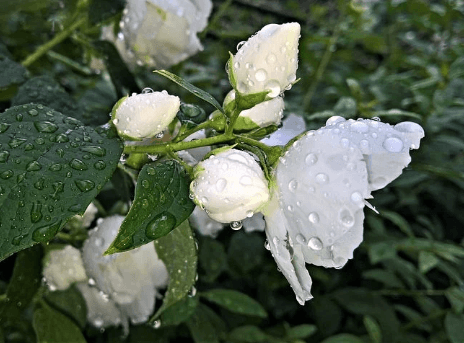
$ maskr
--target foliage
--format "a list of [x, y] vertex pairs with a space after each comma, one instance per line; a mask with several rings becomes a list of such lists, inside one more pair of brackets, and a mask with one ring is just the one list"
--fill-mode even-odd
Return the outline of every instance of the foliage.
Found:
[[[122, 1], [53, 1], [8, 0], [0, 7], [0, 169], [0, 301], [0, 342], [143, 342], [166, 342], [180, 340], [199, 342], [372, 342], [457, 343], [463, 341], [464, 307], [464, 213], [464, 91], [464, 6], [458, 1], [393, 0], [383, 1], [286, 1], [216, 0], [208, 27], [202, 34], [203, 51], [166, 71], [155, 72], [142, 66], [127, 66], [111, 42], [99, 40], [102, 25], [118, 25], [123, 7]], [[176, 159], [176, 140], [164, 160], [152, 161], [131, 152], [127, 147], [120, 160], [123, 145], [106, 124], [113, 105], [121, 97], [148, 87], [178, 95], [186, 107], [178, 116], [184, 130], [206, 128], [190, 114], [225, 110], [216, 99], [223, 99], [230, 89], [224, 67], [234, 46], [268, 23], [299, 22], [302, 26], [297, 77], [301, 79], [285, 97], [285, 114], [294, 113], [304, 118], [308, 130], [320, 127], [329, 116], [338, 115], [348, 118], [379, 118], [393, 124], [403, 120], [418, 121], [427, 134], [408, 169], [386, 189], [377, 192], [371, 202], [381, 215], [366, 211], [363, 242], [343, 270], [308, 267], [315, 282], [312, 300], [299, 307], [289, 286], [264, 247], [264, 234], [223, 229], [216, 239], [195, 234], [186, 221], [194, 206], [188, 198], [189, 166]], [[91, 201], [98, 205], [101, 217], [117, 213], [128, 216], [119, 237], [135, 239], [134, 247], [155, 239], [155, 245], [170, 274], [170, 283], [148, 324], [132, 325], [124, 339], [121, 327], [98, 330], [85, 323], [85, 302], [73, 287], [64, 292], [50, 292], [41, 280], [41, 258], [50, 248], [48, 241], [81, 247], [88, 230], [64, 225], [73, 214], [82, 213]], [[152, 188], [159, 189], [167, 202], [161, 207]], [[151, 235], [141, 236], [139, 227], [147, 228], [153, 222]], [[271, 153], [261, 146], [255, 150], [257, 156]], [[154, 211], [139, 217], [145, 207], [152, 206]], [[114, 244], [112, 253], [128, 248]], [[213, 146], [224, 142], [208, 137]], [[243, 109], [253, 99], [244, 99]], [[224, 122], [215, 129], [224, 132]], [[196, 148], [194, 140], [188, 148]]]

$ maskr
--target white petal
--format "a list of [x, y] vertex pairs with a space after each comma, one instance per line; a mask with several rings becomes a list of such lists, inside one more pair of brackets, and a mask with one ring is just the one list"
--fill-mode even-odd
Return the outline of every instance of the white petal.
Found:
[[259, 231], [264, 231], [266, 223], [265, 224], [264, 218], [262, 213], [257, 213], [252, 216], [252, 217], [244, 219], [242, 222], [245, 232], [250, 233], [248, 232]]
[[290, 113], [282, 122], [283, 126], [273, 133], [267, 138], [262, 139], [261, 142], [271, 146], [280, 145], [284, 145], [288, 143], [292, 139], [305, 131], [305, 123], [303, 118], [292, 113]]
[[220, 223], [210, 218], [206, 212], [200, 208], [201, 207], [196, 206], [192, 214], [189, 218], [189, 221], [192, 227], [196, 229], [201, 235], [205, 236], [209, 236], [215, 238], [222, 229], [223, 229], [224, 225], [223, 223]]

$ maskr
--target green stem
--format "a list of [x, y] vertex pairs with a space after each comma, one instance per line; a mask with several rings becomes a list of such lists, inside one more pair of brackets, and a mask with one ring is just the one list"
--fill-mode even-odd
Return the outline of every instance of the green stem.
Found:
[[85, 75], [88, 76], [92, 75], [93, 73], [91, 69], [78, 63], [71, 59], [65, 56], [51, 50], [46, 53], [50, 58], [51, 58], [60, 62]]
[[232, 134], [235, 123], [241, 112], [241, 108], [240, 110], [238, 107], [237, 105], [230, 116], [230, 120], [228, 124], [226, 129], [225, 134], [228, 135]]
[[341, 22], [344, 15], [343, 16], [344, 10], [340, 15], [340, 17], [333, 33], [330, 39], [320, 63], [317, 69], [315, 76], [311, 85], [308, 91], [305, 95], [303, 101], [303, 107], [305, 110], [309, 110], [312, 99], [319, 83], [321, 79], [332, 56], [334, 49], [335, 45], [337, 42], [340, 35]]
[[223, 143], [234, 140], [236, 136], [229, 134], [223, 134], [216, 136], [187, 142], [167, 143], [148, 146], [137, 145], [125, 146], [124, 153], [131, 153], [135, 152], [139, 153], [158, 154], [166, 154], [169, 150], [173, 151], [178, 151], [190, 149], [199, 147], [208, 146], [216, 144]]
[[442, 309], [436, 311], [425, 317], [419, 318], [410, 322], [402, 327], [401, 329], [405, 331], [409, 330], [422, 324], [441, 317], [447, 314], [449, 310], [450, 309]]
[[194, 133], [203, 129], [206, 129], [211, 127], [211, 121], [207, 120], [209, 121], [204, 122], [189, 130], [177, 136], [173, 141], [174, 142], [178, 142], [182, 141]]
[[74, 23], [70, 26], [59, 33], [52, 39], [44, 44], [38, 47], [35, 52], [28, 56], [22, 63], [23, 67], [28, 67], [36, 61], [50, 50], [69, 36], [80, 26], [84, 24], [87, 20], [86, 15], [80, 15]]
[[185, 169], [192, 179], [193, 179], [193, 168], [184, 161], [174, 152], [172, 150], [170, 147], [170, 145], [166, 146], [168, 156], [169, 156], [179, 162]]

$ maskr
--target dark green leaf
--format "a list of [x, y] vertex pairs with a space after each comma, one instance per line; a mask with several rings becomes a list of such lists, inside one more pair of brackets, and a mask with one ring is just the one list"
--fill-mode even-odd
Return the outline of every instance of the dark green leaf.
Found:
[[375, 264], [381, 261], [391, 259], [395, 257], [396, 255], [396, 251], [393, 244], [389, 242], [384, 241], [382, 242], [378, 242], [371, 244], [367, 245], [369, 258], [372, 264]]
[[62, 342], [85, 343], [86, 341], [77, 325], [73, 323], [73, 321], [64, 315], [48, 306], [44, 304], [44, 306], [34, 311], [33, 324], [37, 337], [37, 342], [41, 343]]
[[370, 279], [375, 280], [384, 284], [386, 286], [384, 287], [393, 288], [401, 288], [405, 287], [404, 285], [398, 277], [392, 272], [387, 270], [377, 269], [374, 269], [363, 272], [362, 275], [365, 279]]
[[448, 289], [447, 289], [445, 294], [448, 300], [451, 304], [454, 309], [459, 313], [461, 313], [464, 309], [464, 290], [458, 287], [452, 287]]
[[125, 4], [125, 0], [91, 0], [88, 7], [89, 17], [90, 22], [94, 25], [99, 23], [115, 15], [124, 9]]
[[367, 315], [363, 317], [363, 322], [366, 329], [369, 335], [370, 339], [372, 343], [382, 343], [382, 335], [381, 330], [376, 320], [372, 317], [368, 315]]
[[205, 282], [214, 282], [219, 275], [226, 269], [227, 263], [227, 256], [225, 252], [224, 248], [222, 244], [216, 240], [208, 237], [204, 237], [206, 238], [202, 239], [199, 251], [199, 258], [200, 270], [204, 271], [205, 274], [201, 275], [201, 280]]
[[198, 125], [205, 121], [207, 117], [206, 112], [200, 107], [195, 105], [189, 104], [181, 104], [180, 110], [177, 114], [177, 118], [181, 121], [182, 124], [186, 124], [190, 128]]
[[191, 228], [190, 228], [187, 219], [178, 227], [165, 236], [160, 238], [155, 241], [155, 247], [159, 257], [165, 264], [169, 274], [169, 284], [162, 305], [150, 320], [152, 322], [165, 310], [186, 296], [191, 291], [195, 281], [197, 270], [197, 252], [196, 245]]
[[425, 251], [420, 251], [418, 260], [419, 266], [419, 271], [422, 273], [426, 273], [433, 268], [438, 264], [440, 260], [433, 253]]
[[17, 90], [18, 85], [19, 85], [25, 81], [26, 70], [21, 64], [17, 63], [5, 56], [0, 55], [0, 101], [8, 100], [14, 95]]
[[226, 65], [228, 77], [229, 77], [229, 81], [231, 85], [235, 90], [237, 85], [233, 65], [233, 58], [234, 58], [233, 54], [229, 51], [229, 59]]
[[171, 306], [164, 310], [160, 317], [161, 325], [164, 326], [174, 325], [178, 325], [186, 321], [195, 311], [199, 303], [198, 297], [194, 296], [188, 296], [183, 298], [179, 301], [175, 303]]
[[265, 101], [267, 94], [271, 91], [262, 91], [264, 92], [249, 94], [244, 94], [236, 93], [236, 97], [234, 101], [236, 101], [238, 107], [241, 111], [249, 109], [262, 102]]
[[246, 325], [234, 329], [229, 333], [228, 338], [229, 341], [240, 343], [246, 343], [265, 342], [269, 341], [269, 337], [259, 328], [255, 326], [251, 325]]
[[328, 338], [321, 342], [322, 343], [364, 343], [364, 341], [356, 336], [349, 334], [338, 334], [338, 335]]
[[47, 6], [51, 0], [2, 0], [2, 6], [0, 6], [0, 16], [7, 14], [10, 12], [21, 11], [36, 11]]
[[300, 324], [302, 325], [295, 326], [289, 329], [287, 333], [287, 338], [290, 339], [304, 339], [312, 335], [317, 331], [317, 327], [315, 325], [305, 324]]
[[0, 259], [39, 242], [46, 242], [52, 239], [71, 217], [76, 214], [82, 214], [111, 176], [118, 163], [123, 147], [117, 138], [109, 138], [109, 133], [99, 134], [90, 128], [82, 126], [80, 122], [42, 105], [30, 104], [11, 108], [0, 115], [0, 205], [2, 216], [0, 220]]
[[464, 342], [464, 332], [463, 328], [464, 324], [464, 314], [456, 314], [452, 312], [448, 312], [445, 319], [445, 327], [448, 337], [452, 343], [460, 343]]
[[255, 233], [251, 233], [247, 234], [241, 231], [235, 232], [230, 242], [227, 253], [228, 255], [228, 263], [238, 274], [249, 273], [254, 268], [258, 266], [262, 263], [265, 251], [262, 237]]
[[217, 328], [211, 320], [210, 312], [212, 311], [204, 305], [200, 305], [186, 323], [189, 329], [193, 339], [195, 343], [219, 343]]
[[223, 307], [232, 312], [239, 314], [246, 315], [255, 316], [263, 318], [267, 317], [267, 313], [261, 304], [260, 304], [252, 298], [247, 295], [234, 290], [222, 289], [214, 289], [209, 291], [201, 293], [201, 296], [214, 303]]
[[180, 77], [176, 75], [165, 70], [156, 70], [155, 72], [167, 78], [176, 83], [196, 96], [205, 101], [209, 103], [213, 106], [219, 111], [224, 112], [221, 105], [218, 102], [213, 96], [199, 88], [191, 84]]
[[41, 270], [42, 248], [39, 246], [35, 246], [19, 253], [16, 259], [12, 277], [8, 286], [5, 296], [0, 303], [0, 324], [2, 323], [2, 319], [19, 317], [23, 310], [28, 306], [39, 287], [42, 275], [41, 274]]
[[135, 198], [130, 210], [120, 228], [117, 236], [105, 253], [110, 254], [136, 248], [166, 235], [186, 220], [193, 210], [195, 205], [189, 198], [189, 179], [184, 169], [177, 161], [168, 160], [147, 164], [143, 167], [139, 174], [135, 192]]
[[310, 313], [313, 313], [316, 324], [323, 336], [328, 336], [333, 334], [339, 330], [341, 322], [343, 317], [342, 310], [337, 304], [337, 303], [327, 296], [320, 296], [316, 297], [309, 302], [307, 309]]
[[58, 291], [50, 292], [45, 295], [45, 298], [50, 305], [61, 312], [74, 320], [76, 324], [78, 324], [81, 329], [85, 328], [87, 317], [87, 309], [85, 301], [80, 291], [75, 287], [73, 286], [63, 291]]

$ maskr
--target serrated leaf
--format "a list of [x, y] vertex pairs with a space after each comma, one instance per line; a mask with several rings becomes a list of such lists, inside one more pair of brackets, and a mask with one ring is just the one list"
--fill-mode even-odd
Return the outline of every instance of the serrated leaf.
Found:
[[110, 254], [136, 248], [166, 235], [187, 219], [196, 205], [189, 198], [189, 179], [183, 167], [174, 159], [146, 164], [140, 171], [135, 191], [135, 198], [129, 212], [121, 226], [116, 237], [105, 253]]
[[364, 341], [356, 336], [349, 334], [338, 334], [338, 335], [328, 338], [321, 342], [322, 343], [364, 343]]
[[167, 78], [176, 83], [196, 96], [205, 101], [209, 103], [213, 106], [218, 110], [224, 113], [224, 111], [218, 101], [210, 94], [186, 81], [182, 78], [176, 75], [165, 70], [155, 70], [154, 72], [163, 76]]
[[11, 108], [0, 115], [0, 208], [2, 215], [0, 219], [0, 260], [14, 253], [39, 242], [48, 242], [64, 226], [67, 220], [76, 214], [82, 214], [111, 176], [119, 161], [123, 146], [117, 138], [111, 137], [111, 133], [99, 130], [100, 134], [90, 128], [82, 126], [80, 122], [42, 105], [30, 104]]
[[81, 292], [74, 286], [73, 286], [63, 291], [56, 291], [50, 292], [45, 295], [45, 298], [50, 305], [74, 320], [79, 326], [82, 330], [85, 327], [87, 318], [87, 309], [85, 301]]
[[247, 295], [240, 292], [234, 290], [222, 289], [214, 289], [209, 291], [201, 293], [200, 295], [205, 298], [209, 301], [214, 303], [230, 311], [238, 314], [261, 317], [262, 318], [266, 318], [267, 314], [264, 308], [255, 300]]
[[183, 298], [169, 307], [161, 314], [160, 321], [162, 326], [178, 325], [184, 322], [189, 319], [196, 309], [199, 304], [199, 298], [195, 296], [190, 297], [188, 296]]
[[196, 245], [191, 228], [186, 220], [178, 227], [165, 236], [160, 238], [155, 241], [155, 247], [159, 258], [165, 263], [169, 276], [169, 284], [162, 305], [150, 320], [151, 323], [157, 318], [168, 308], [185, 297], [191, 290], [195, 282], [197, 270], [197, 252]]
[[37, 343], [63, 342], [85, 343], [86, 341], [80, 330], [73, 321], [61, 313], [44, 304], [42, 307], [34, 311], [33, 320], [33, 324], [37, 337]]
[[30, 304], [40, 285], [41, 277], [41, 269], [42, 249], [40, 246], [36, 246], [19, 253], [16, 259], [13, 274], [8, 285], [5, 296], [0, 303], [0, 325], [4, 319], [9, 318], [11, 319], [19, 317], [22, 311]]
[[228, 338], [229, 341], [240, 343], [247, 343], [266, 342], [270, 339], [260, 328], [252, 325], [246, 325], [234, 329], [229, 333]]
[[189, 329], [193, 339], [195, 343], [219, 343], [218, 332], [218, 328], [212, 320], [210, 311], [212, 312], [209, 308], [203, 305], [200, 305], [186, 323]]
[[451, 343], [460, 343], [464, 342], [464, 332], [463, 328], [464, 322], [464, 314], [456, 314], [452, 312], [448, 312], [445, 318], [445, 326], [446, 332]]

